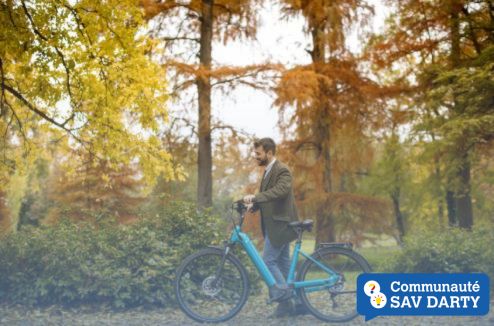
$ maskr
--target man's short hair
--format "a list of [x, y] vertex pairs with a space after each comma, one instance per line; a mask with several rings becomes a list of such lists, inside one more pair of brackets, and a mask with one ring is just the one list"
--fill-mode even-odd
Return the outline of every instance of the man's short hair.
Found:
[[272, 151], [272, 154], [275, 155], [276, 151], [276, 145], [273, 139], [269, 138], [261, 138], [263, 139], [259, 139], [254, 142], [254, 147], [257, 148], [261, 146], [262, 146], [263, 150], [267, 153], [268, 151]]

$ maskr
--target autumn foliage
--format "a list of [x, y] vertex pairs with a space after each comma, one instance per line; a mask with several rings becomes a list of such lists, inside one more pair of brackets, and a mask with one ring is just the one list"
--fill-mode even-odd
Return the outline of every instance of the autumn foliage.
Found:
[[[251, 90], [272, 94], [272, 108], [278, 115], [279, 138], [277, 156], [290, 167], [300, 217], [316, 220], [315, 242], [350, 241], [362, 246], [384, 234], [401, 244], [408, 235], [423, 227], [445, 231], [447, 226], [470, 230], [476, 225], [492, 225], [494, 113], [494, 8], [492, 1], [440, 0], [371, 1], [345, 0], [287, 0], [267, 2], [253, 0], [129, 1], [104, 1], [87, 0], [71, 2], [24, 0], [0, 3], [0, 164], [0, 233], [16, 232], [27, 225], [57, 224], [64, 219], [97, 223], [115, 219], [122, 224], [157, 215], [176, 200], [195, 201], [200, 209], [211, 209], [226, 220], [230, 203], [244, 195], [257, 192], [261, 171], [256, 168], [250, 153], [254, 138], [273, 134], [254, 135], [248, 130], [239, 130], [217, 114], [214, 99], [231, 99], [233, 90]], [[297, 55], [308, 60], [280, 63], [276, 57], [240, 65], [221, 62], [214, 56], [218, 45], [249, 44], [258, 37], [260, 14], [269, 13], [283, 25], [302, 20], [299, 33], [306, 38]], [[247, 216], [245, 229], [262, 242], [259, 213]], [[380, 29], [374, 29], [377, 17], [384, 17]]]

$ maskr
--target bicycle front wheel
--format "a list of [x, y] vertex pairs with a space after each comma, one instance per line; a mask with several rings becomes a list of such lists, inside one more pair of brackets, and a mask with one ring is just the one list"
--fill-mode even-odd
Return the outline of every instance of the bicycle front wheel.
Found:
[[332, 271], [331, 274], [310, 260], [306, 260], [301, 267], [297, 277], [297, 281], [306, 281], [327, 279], [333, 276], [336, 280], [333, 285], [303, 288], [299, 289], [299, 295], [301, 300], [311, 313], [321, 320], [328, 322], [344, 322], [354, 319], [358, 314], [356, 309], [357, 291], [357, 278], [359, 274], [372, 271], [369, 263], [361, 256], [352, 250], [343, 248], [337, 248], [331, 247], [320, 249], [313, 253], [312, 257], [320, 263]]
[[182, 263], [177, 270], [175, 284], [175, 293], [180, 307], [184, 313], [194, 320], [201, 322], [209, 322], [216, 323], [223, 322], [232, 318], [240, 311], [247, 300], [249, 291], [249, 284], [247, 272], [239, 260], [231, 254], [227, 256], [222, 266], [222, 259], [224, 254], [224, 250], [217, 248], [206, 248], [195, 253], [187, 257]]

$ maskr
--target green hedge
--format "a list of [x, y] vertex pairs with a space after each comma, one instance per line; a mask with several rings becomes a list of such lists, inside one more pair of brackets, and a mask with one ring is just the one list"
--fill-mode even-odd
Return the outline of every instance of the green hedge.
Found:
[[450, 228], [440, 232], [432, 231], [425, 231], [405, 238], [403, 248], [396, 254], [389, 258], [382, 270], [388, 272], [413, 272], [436, 273], [458, 273], [481, 272], [486, 273], [494, 280], [494, 249], [492, 244], [494, 243], [494, 231], [490, 228], [476, 229], [472, 231], [468, 231], [456, 228]]
[[168, 305], [174, 302], [172, 282], [176, 267], [185, 256], [202, 247], [214, 243], [225, 237], [224, 226], [218, 218], [206, 213], [199, 213], [192, 203], [173, 203], [164, 211], [156, 216], [141, 219], [135, 224], [123, 226], [109, 225], [96, 227], [86, 224], [77, 224], [65, 221], [53, 227], [31, 227], [7, 237], [0, 242], [0, 301], [25, 304], [61, 304], [110, 302], [114, 307], [125, 307], [144, 304]]

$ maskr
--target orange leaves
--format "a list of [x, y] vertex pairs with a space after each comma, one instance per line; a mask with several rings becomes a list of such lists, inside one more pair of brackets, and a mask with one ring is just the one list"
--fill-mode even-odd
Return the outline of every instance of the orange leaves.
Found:
[[259, 211], [258, 211], [254, 213], [247, 212], [249, 213], [246, 213], [244, 222], [243, 227], [243, 231], [248, 233], [251, 238], [251, 239], [255, 239], [258, 240], [258, 244], [259, 248], [261, 248], [260, 244], [263, 243], [263, 239], [261, 227], [261, 217]]
[[304, 66], [300, 66], [285, 72], [275, 89], [277, 97], [274, 104], [282, 108], [288, 105], [295, 105], [299, 110], [307, 106], [311, 106], [318, 97], [319, 89], [319, 80], [318, 75], [314, 70], [309, 67]]
[[[254, 3], [258, 0], [215, 0], [213, 3], [213, 30], [214, 36], [226, 42], [242, 37], [251, 38], [255, 37], [256, 32], [257, 20]], [[150, 20], [157, 16], [178, 16], [178, 10], [186, 11], [185, 19], [189, 21], [191, 28], [196, 30], [189, 30], [188, 33], [194, 33], [199, 31], [199, 24], [194, 24], [193, 21], [199, 22], [203, 0], [187, 0], [189, 1], [167, 0], [158, 2], [154, 0], [140, 0], [139, 3], [143, 8], [146, 19]]]
[[50, 224], [66, 217], [75, 220], [83, 220], [95, 223], [99, 218], [115, 217], [118, 222], [124, 223], [129, 222], [137, 216], [137, 211], [144, 199], [141, 194], [143, 183], [138, 171], [134, 167], [123, 165], [115, 166], [104, 160], [96, 161], [90, 156], [73, 153], [80, 161], [71, 167], [75, 169], [71, 175], [68, 171], [68, 166], [58, 166], [51, 178], [49, 188], [49, 198], [54, 204], [48, 213]]
[[[315, 217], [319, 224], [316, 227], [316, 232], [323, 240], [330, 232], [336, 232], [338, 241], [350, 241], [359, 246], [363, 241], [368, 240], [373, 241], [368, 235], [375, 234], [383, 234], [394, 235], [393, 215], [392, 206], [389, 200], [345, 192], [335, 192], [327, 194], [319, 192], [299, 202], [298, 206], [300, 215], [306, 217]], [[328, 222], [318, 218], [324, 214], [329, 214], [335, 218], [334, 223], [325, 223]], [[328, 228], [334, 228], [330, 231]]]
[[166, 1], [144, 0], [139, 0], [139, 4], [143, 7], [145, 14], [146, 19], [150, 19], [162, 13], [179, 8], [185, 8], [199, 12], [200, 10], [200, 1], [194, 0], [196, 1], [190, 1], [188, 5], [183, 1]]
[[378, 43], [375, 44], [366, 55], [377, 67], [382, 69], [388, 68], [394, 61], [414, 55], [418, 54], [422, 56], [429, 56], [437, 48], [440, 43], [445, 41], [445, 38], [431, 39], [427, 39], [423, 40], [419, 38], [413, 39], [405, 39], [396, 34], [396, 38]]
[[[287, 16], [295, 16], [301, 13], [307, 20], [308, 32], [313, 33], [313, 37], [319, 39], [325, 46], [329, 47], [331, 54], [346, 52], [345, 43], [346, 31], [350, 30], [354, 25], [362, 26], [368, 23], [370, 15], [373, 11], [372, 7], [366, 1], [356, 0], [283, 0], [284, 6], [283, 10]], [[315, 29], [319, 31], [320, 35], [316, 36], [314, 34]]]
[[389, 201], [383, 199], [350, 193], [340, 192], [342, 193], [331, 193], [327, 195], [327, 206], [330, 207], [331, 211], [336, 214], [340, 214], [345, 210], [353, 210], [357, 215], [371, 219], [375, 219], [386, 216], [389, 213], [390, 205]]
[[176, 70], [182, 77], [188, 78], [178, 86], [174, 91], [182, 91], [190, 87], [195, 85], [196, 80], [201, 78], [205, 80], [210, 79], [212, 86], [233, 87], [240, 85], [246, 85], [256, 89], [264, 89], [269, 86], [268, 81], [264, 81], [258, 77], [265, 73], [273, 73], [281, 70], [281, 65], [265, 63], [267, 64], [240, 66], [223, 66], [213, 69], [208, 69], [204, 66], [187, 64], [176, 61], [167, 61], [164, 67]]
[[[369, 234], [385, 234], [392, 235], [394, 231], [391, 202], [378, 198], [365, 196], [351, 193], [332, 193], [327, 196], [323, 209], [330, 210], [337, 219], [339, 238], [344, 241], [350, 241], [359, 246], [363, 241], [368, 240], [372, 241], [373, 239], [369, 237]], [[318, 232], [327, 232], [323, 229], [318, 229]]]
[[[427, 0], [407, 0], [398, 2], [394, 1], [389, 1], [391, 5], [397, 7], [396, 14], [392, 16], [387, 25], [387, 29], [383, 35], [378, 39], [374, 39], [368, 50], [367, 56], [378, 68], [387, 69], [395, 62], [400, 62], [404, 65], [407, 64], [416, 67], [417, 63], [438, 62], [443, 54], [449, 52], [450, 32], [451, 23], [450, 14], [450, 1], [447, 2], [436, 0], [431, 1]], [[402, 68], [402, 74], [406, 75], [408, 72]]]
[[339, 60], [333, 59], [326, 63], [321, 63], [305, 66], [299, 66], [284, 72], [280, 81], [275, 89], [277, 97], [274, 104], [282, 109], [292, 105], [297, 108], [296, 115], [303, 115], [310, 114], [313, 118], [317, 119], [324, 107], [330, 106], [329, 110], [324, 109], [324, 115], [329, 115], [333, 121], [343, 121], [364, 113], [372, 107], [367, 104], [386, 94], [384, 89], [360, 73], [357, 68], [357, 62], [353, 60]]

